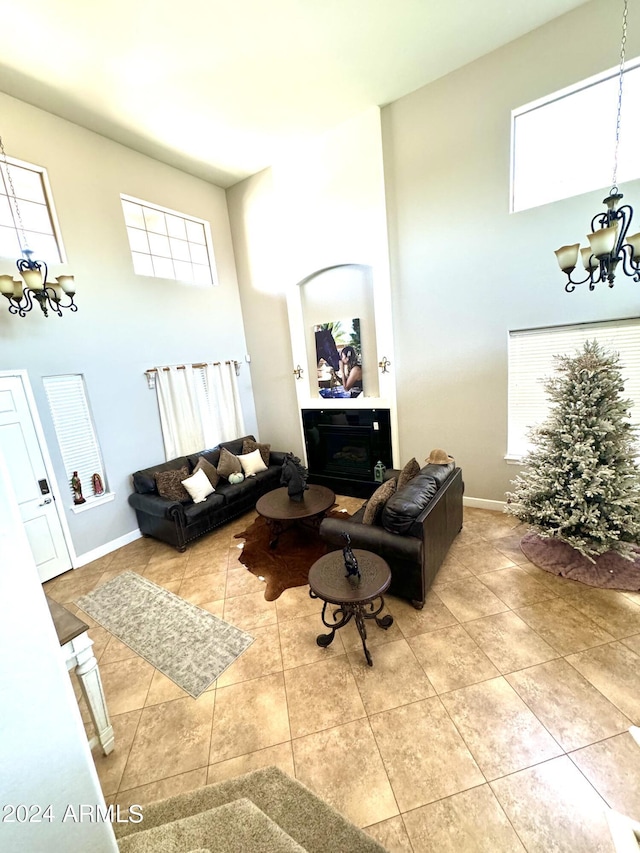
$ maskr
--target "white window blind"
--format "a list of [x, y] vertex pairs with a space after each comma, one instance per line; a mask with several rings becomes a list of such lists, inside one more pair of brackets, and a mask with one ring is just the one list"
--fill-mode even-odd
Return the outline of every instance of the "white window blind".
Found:
[[555, 375], [555, 355], [573, 355], [589, 340], [597, 339], [605, 348], [619, 353], [621, 370], [625, 385], [623, 396], [632, 400], [634, 404], [630, 411], [630, 422], [640, 427], [640, 318], [624, 320], [509, 332], [508, 365], [508, 442], [507, 459], [519, 459], [532, 447], [527, 435], [529, 428], [539, 426], [548, 416], [550, 405], [543, 384], [544, 380]]
[[100, 449], [87, 398], [83, 375], [78, 374], [43, 377], [43, 381], [68, 481], [72, 478], [73, 472], [77, 471], [82, 485], [83, 497], [89, 501], [93, 497], [92, 478], [96, 472], [100, 475], [106, 492], [107, 484]]

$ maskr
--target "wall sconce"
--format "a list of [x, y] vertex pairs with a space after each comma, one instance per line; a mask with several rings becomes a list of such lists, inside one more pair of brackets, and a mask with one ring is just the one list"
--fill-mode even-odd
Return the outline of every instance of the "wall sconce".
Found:
[[379, 368], [381, 369], [381, 373], [388, 373], [390, 372], [388, 368], [390, 367], [391, 363], [384, 355], [379, 363]]
[[299, 364], [298, 364], [294, 370], [293, 369], [293, 374], [294, 374], [297, 380], [298, 380], [302, 379], [304, 371]]

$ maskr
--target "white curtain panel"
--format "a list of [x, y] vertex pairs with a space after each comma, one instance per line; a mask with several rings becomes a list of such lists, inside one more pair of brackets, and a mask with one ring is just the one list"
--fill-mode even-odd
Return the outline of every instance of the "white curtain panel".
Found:
[[170, 460], [178, 456], [196, 452], [205, 446], [205, 439], [202, 422], [200, 415], [194, 370], [190, 365], [183, 368], [171, 367], [168, 370], [157, 366], [157, 393], [166, 460]]
[[238, 387], [238, 383], [234, 363], [221, 362], [216, 364], [211, 363], [206, 365], [205, 370], [207, 395], [207, 417], [205, 421], [206, 426], [205, 430], [206, 446], [213, 447], [221, 441], [231, 440], [245, 435], [245, 428]]

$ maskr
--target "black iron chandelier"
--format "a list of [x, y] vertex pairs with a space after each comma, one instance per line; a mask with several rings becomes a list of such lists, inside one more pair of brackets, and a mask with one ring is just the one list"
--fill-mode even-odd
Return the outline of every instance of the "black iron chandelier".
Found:
[[[580, 243], [564, 246], [555, 252], [560, 267], [567, 276], [565, 290], [572, 293], [578, 285], [588, 283], [589, 290], [594, 290], [597, 283], [606, 281], [609, 287], [613, 287], [616, 271], [620, 268], [635, 281], [640, 281], [640, 232], [627, 237], [633, 215], [633, 208], [629, 205], [618, 206], [623, 196], [616, 187], [623, 81], [627, 32], [628, 0], [624, 0], [620, 57], [619, 79], [612, 187], [608, 196], [603, 201], [607, 209], [595, 215], [591, 222], [591, 233], [587, 235], [590, 247], [580, 248]], [[573, 278], [579, 254], [586, 276], [578, 280]]]
[[16, 265], [23, 280], [14, 279], [12, 275], [0, 275], [0, 292], [9, 302], [9, 313], [23, 317], [37, 304], [47, 318], [50, 310], [61, 317], [63, 308], [76, 312], [78, 307], [74, 304], [75, 287], [73, 275], [59, 275], [55, 283], [47, 282], [48, 268], [46, 262], [32, 258], [33, 252], [29, 247], [3, 142], [0, 135], [0, 153], [4, 166], [14, 213], [17, 220], [17, 226], [23, 257], [17, 260]]

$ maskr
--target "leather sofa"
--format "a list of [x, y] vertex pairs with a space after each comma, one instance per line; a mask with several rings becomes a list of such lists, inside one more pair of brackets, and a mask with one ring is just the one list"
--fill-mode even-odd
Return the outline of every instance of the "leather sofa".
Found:
[[[371, 551], [385, 559], [391, 568], [392, 578], [388, 592], [411, 602], [418, 610], [424, 606], [427, 593], [454, 539], [462, 527], [464, 486], [461, 469], [451, 463], [447, 465], [425, 465], [413, 479], [390, 497], [374, 524], [364, 524], [362, 520], [366, 503], [349, 520], [326, 518], [321, 523], [320, 536], [330, 546], [337, 549], [344, 547], [343, 531], [351, 536], [351, 547]], [[400, 471], [387, 471], [386, 479], [399, 476]]]
[[216, 467], [223, 447], [236, 456], [241, 454], [245, 438], [255, 441], [254, 436], [245, 436], [240, 438], [224, 442], [214, 448], [200, 451], [188, 456], [182, 456], [136, 472], [132, 476], [135, 491], [129, 495], [129, 503], [135, 510], [139, 527], [143, 535], [159, 539], [175, 547], [180, 552], [185, 551], [188, 543], [254, 507], [258, 499], [267, 492], [280, 487], [281, 468], [286, 453], [275, 451], [270, 452], [268, 469], [246, 478], [241, 483], [231, 484], [222, 478], [215, 488], [215, 492], [200, 503], [174, 501], [159, 495], [154, 475], [158, 472], [180, 469], [185, 466], [191, 474], [201, 456]]

